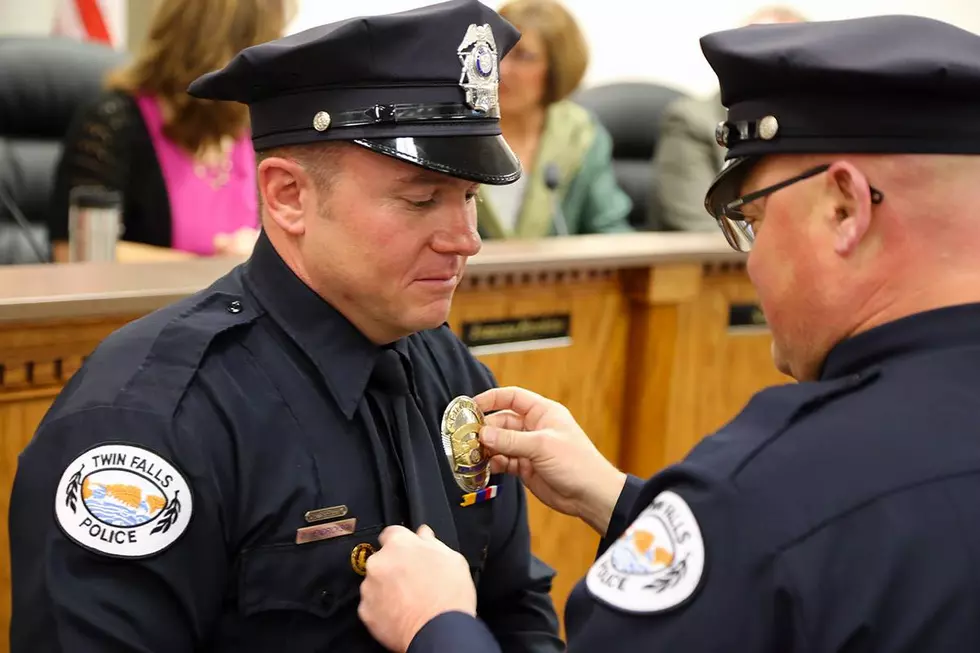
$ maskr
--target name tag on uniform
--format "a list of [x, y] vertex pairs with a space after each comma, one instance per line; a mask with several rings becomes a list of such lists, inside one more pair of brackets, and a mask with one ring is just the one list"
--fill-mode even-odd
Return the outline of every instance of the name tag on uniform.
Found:
[[356, 518], [351, 518], [344, 520], [300, 528], [296, 532], [296, 544], [301, 544], [310, 543], [352, 534], [355, 532]]

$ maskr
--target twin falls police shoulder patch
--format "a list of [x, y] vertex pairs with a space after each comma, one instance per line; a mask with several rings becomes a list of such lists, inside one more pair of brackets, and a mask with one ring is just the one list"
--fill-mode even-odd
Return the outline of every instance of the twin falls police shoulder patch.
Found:
[[633, 613], [652, 613], [667, 610], [683, 603], [692, 596], [699, 586], [705, 566], [705, 549], [700, 528], [688, 504], [677, 493], [666, 491], [658, 495], [651, 505], [646, 508], [616, 542], [596, 561], [587, 574], [586, 585], [592, 596], [614, 608]]
[[113, 557], [137, 559], [158, 554], [178, 540], [188, 527], [193, 509], [193, 497], [187, 481], [174, 465], [150, 450], [136, 444], [100, 444], [75, 458], [66, 468], [59, 483], [55, 500], [56, 520], [67, 537], [89, 550]]

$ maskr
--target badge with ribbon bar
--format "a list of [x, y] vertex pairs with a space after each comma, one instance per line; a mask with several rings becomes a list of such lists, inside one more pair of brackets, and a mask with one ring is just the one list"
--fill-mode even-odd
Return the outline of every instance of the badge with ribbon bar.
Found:
[[[479, 439], [479, 433], [485, 422], [483, 413], [473, 400], [466, 396], [459, 396], [452, 400], [445, 410], [442, 421], [442, 440], [446, 456], [455, 479], [460, 488], [468, 493], [463, 499], [462, 505], [470, 505], [478, 501], [466, 499], [472, 494], [489, 495], [486, 491], [490, 476], [489, 455]], [[481, 500], [496, 496], [495, 492]]]

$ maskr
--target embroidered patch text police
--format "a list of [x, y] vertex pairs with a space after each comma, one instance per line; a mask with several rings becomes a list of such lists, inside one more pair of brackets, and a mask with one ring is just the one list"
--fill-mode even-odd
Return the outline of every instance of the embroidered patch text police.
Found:
[[701, 531], [692, 511], [683, 498], [670, 490], [658, 495], [623, 534], [591, 567], [586, 578], [587, 589], [594, 597], [615, 608], [632, 613], [651, 613], [666, 610], [679, 605], [692, 596], [699, 584], [704, 570], [705, 552]]
[[161, 552], [178, 540], [188, 527], [193, 510], [193, 498], [186, 479], [172, 464], [148, 449], [133, 444], [101, 444], [79, 455], [66, 468], [59, 483], [56, 495], [56, 520], [67, 537], [91, 551], [119, 558], [145, 558]]

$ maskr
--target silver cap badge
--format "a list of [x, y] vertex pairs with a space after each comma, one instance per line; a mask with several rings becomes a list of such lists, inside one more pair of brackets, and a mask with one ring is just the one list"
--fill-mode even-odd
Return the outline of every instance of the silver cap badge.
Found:
[[457, 51], [462, 65], [462, 70], [459, 84], [466, 92], [466, 102], [472, 108], [486, 113], [492, 117], [499, 117], [498, 90], [499, 75], [497, 51], [492, 31], [488, 24], [479, 25], [471, 24], [468, 29]]

